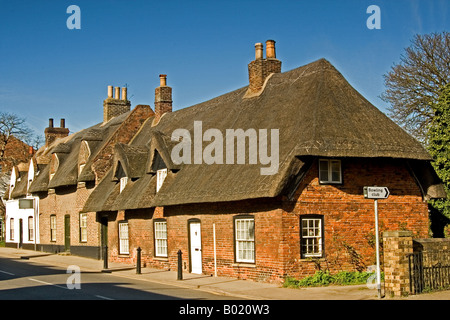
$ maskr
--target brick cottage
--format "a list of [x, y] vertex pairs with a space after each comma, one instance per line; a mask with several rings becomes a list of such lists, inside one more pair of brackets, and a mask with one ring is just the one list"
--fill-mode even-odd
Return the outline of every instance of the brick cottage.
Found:
[[[389, 199], [379, 201], [380, 231], [407, 230], [422, 238], [428, 237], [429, 221], [427, 200], [444, 196], [443, 189], [430, 164], [431, 157], [421, 145], [360, 95], [327, 60], [322, 59], [290, 71], [281, 73], [281, 62], [276, 57], [274, 40], [266, 41], [266, 58], [263, 57], [263, 44], [255, 45], [255, 60], [248, 65], [249, 85], [205, 102], [172, 113], [172, 90], [165, 75], [160, 75], [160, 86], [156, 88], [154, 112], [147, 106], [138, 106], [132, 110], [120, 107], [100, 124], [56, 141], [37, 152], [39, 172], [22, 196], [30, 195], [39, 198], [40, 249], [47, 251], [63, 251], [100, 258], [104, 246], [108, 246], [108, 260], [136, 264], [136, 248], [142, 248], [142, 261], [145, 266], [176, 269], [178, 253], [181, 249], [184, 271], [193, 273], [225, 275], [259, 281], [279, 282], [286, 276], [300, 277], [314, 273], [319, 268], [332, 271], [364, 269], [375, 262], [373, 201], [363, 197], [363, 186], [387, 186], [391, 193]], [[113, 97], [111, 87], [104, 105], [105, 115], [108, 107], [128, 100]]]

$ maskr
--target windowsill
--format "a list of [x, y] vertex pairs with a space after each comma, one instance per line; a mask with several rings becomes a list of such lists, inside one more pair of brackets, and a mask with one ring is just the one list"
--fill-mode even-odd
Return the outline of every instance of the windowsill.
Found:
[[232, 264], [232, 267], [237, 267], [252, 268], [256, 268], [256, 264], [254, 263], [247, 263], [241, 262], [237, 262]]
[[128, 253], [120, 253], [119, 252], [118, 257], [128, 257], [131, 255]]
[[153, 257], [153, 260], [159, 261], [163, 261], [165, 262], [169, 261], [169, 258], [167, 257]]
[[312, 257], [303, 257], [298, 261], [303, 262], [311, 262], [319, 260], [319, 261], [323, 261], [327, 260], [323, 257], [322, 256], [318, 257], [310, 256]]

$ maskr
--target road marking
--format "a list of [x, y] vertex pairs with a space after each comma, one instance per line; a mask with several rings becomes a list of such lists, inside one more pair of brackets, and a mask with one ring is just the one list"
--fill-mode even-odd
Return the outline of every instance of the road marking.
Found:
[[114, 299], [106, 297], [99, 295], [94, 295], [97, 297], [101, 299], [110, 300], [114, 300]]
[[8, 272], [0, 270], [0, 272], [8, 275], [13, 275], [14, 277], [15, 274]]
[[66, 287], [62, 286], [47, 282], [31, 278], [28, 278], [29, 280], [41, 283], [43, 284], [55, 286], [60, 288], [70, 290]]

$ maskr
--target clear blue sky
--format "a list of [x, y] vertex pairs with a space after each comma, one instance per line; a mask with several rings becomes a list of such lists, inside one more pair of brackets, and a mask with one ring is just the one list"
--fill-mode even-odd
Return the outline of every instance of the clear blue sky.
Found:
[[[330, 61], [359, 92], [383, 112], [387, 106], [379, 97], [384, 90], [383, 75], [389, 71], [394, 63], [399, 63], [401, 55], [415, 34], [450, 31], [450, 0], [351, 0], [281, 1], [251, 0], [203, 1], [199, 0], [167, 1], [112, 0], [108, 1], [45, 0], [23, 1], [0, 0], [0, 110], [14, 113], [25, 118], [30, 127], [42, 135], [50, 117], [59, 125], [59, 118], [64, 118], [72, 133], [102, 121], [102, 104], [107, 95], [107, 85], [128, 86], [128, 95], [133, 107], [138, 104], [154, 105], [154, 90], [159, 84], [159, 74], [168, 74], [168, 83], [173, 89], [174, 110], [190, 106], [247, 85], [247, 65], [254, 57], [254, 43], [275, 39], [277, 56], [282, 62], [282, 71], [288, 71], [323, 57]], [[381, 30], [370, 30], [366, 27], [367, 9], [371, 5], [378, 5], [381, 10]], [[81, 30], [69, 30], [65, 23], [71, 15], [65, 12], [72, 3], [81, 8]]]

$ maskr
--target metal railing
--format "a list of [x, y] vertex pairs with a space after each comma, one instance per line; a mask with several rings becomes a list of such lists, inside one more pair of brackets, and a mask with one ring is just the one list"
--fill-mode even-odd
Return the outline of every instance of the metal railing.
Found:
[[424, 251], [422, 252], [416, 252], [408, 255], [410, 286], [410, 293], [413, 294], [421, 294], [420, 293], [446, 289], [450, 288], [450, 251]]

